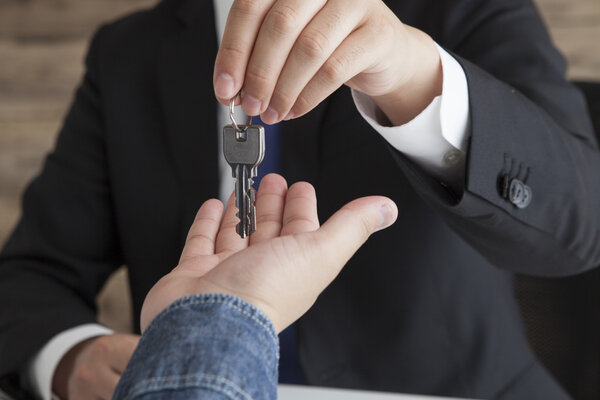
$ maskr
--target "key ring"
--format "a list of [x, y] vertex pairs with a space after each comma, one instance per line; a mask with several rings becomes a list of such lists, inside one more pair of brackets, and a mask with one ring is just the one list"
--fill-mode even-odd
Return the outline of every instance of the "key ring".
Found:
[[229, 107], [229, 115], [233, 126], [237, 133], [242, 133], [246, 131], [247, 127], [248, 126], [252, 124], [252, 116], [248, 116], [246, 127], [245, 129], [241, 129], [236, 122], [234, 118], [235, 99], [238, 97], [236, 96], [231, 99]]

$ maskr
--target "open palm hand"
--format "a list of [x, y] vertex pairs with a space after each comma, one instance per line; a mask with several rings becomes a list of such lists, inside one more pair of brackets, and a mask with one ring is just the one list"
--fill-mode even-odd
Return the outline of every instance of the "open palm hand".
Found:
[[256, 198], [257, 231], [247, 239], [241, 239], [234, 229], [238, 221], [233, 196], [229, 200], [224, 215], [222, 202], [211, 199], [202, 205], [190, 230], [178, 266], [158, 282], [150, 291], [142, 308], [141, 325], [144, 331], [151, 320], [175, 300], [190, 295], [201, 293], [224, 293], [237, 296], [255, 305], [269, 316], [278, 332], [285, 328], [308, 310], [322, 291], [337, 275], [346, 262], [371, 234], [392, 224], [398, 213], [395, 204], [387, 198], [375, 196], [358, 199], [345, 206], [320, 227], [317, 215], [315, 190], [306, 182], [296, 183], [288, 189], [285, 180], [280, 175], [270, 174], [263, 179]]

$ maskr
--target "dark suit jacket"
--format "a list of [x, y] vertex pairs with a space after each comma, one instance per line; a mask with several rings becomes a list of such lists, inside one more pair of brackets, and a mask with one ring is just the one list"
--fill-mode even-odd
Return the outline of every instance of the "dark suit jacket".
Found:
[[[513, 399], [564, 398], [559, 388], [536, 361], [524, 337], [512, 286], [512, 272], [548, 276], [575, 274], [600, 263], [600, 178], [600, 157], [581, 95], [564, 78], [565, 63], [552, 45], [536, 11], [529, 0], [389, 0], [388, 5], [406, 23], [428, 32], [439, 44], [456, 54], [466, 73], [469, 87], [472, 135], [469, 148], [464, 194], [457, 197], [389, 145], [360, 118], [345, 86], [307, 116], [284, 124], [283, 171], [289, 182], [307, 180], [317, 187], [320, 216], [324, 219], [350, 199], [375, 193], [392, 197], [399, 206], [399, 218], [394, 227], [372, 237], [298, 324], [300, 357], [310, 383], [318, 385], [484, 398]], [[122, 264], [128, 265], [136, 319], [147, 290], [176, 264], [194, 214], [204, 200], [218, 196], [216, 103], [212, 87], [212, 74], [217, 45], [211, 0], [166, 0], [151, 10], [138, 13], [101, 28], [92, 42], [87, 61], [87, 71], [52, 153], [24, 196], [24, 215], [0, 257], [0, 375], [15, 371], [51, 337], [67, 328], [95, 321], [95, 296], [109, 274]], [[520, 210], [503, 197], [497, 183], [505, 176], [521, 179], [533, 189], [533, 202]]]

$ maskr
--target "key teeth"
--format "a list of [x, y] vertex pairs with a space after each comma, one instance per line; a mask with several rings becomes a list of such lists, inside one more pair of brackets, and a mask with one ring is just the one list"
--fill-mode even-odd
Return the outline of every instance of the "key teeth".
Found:
[[[235, 205], [238, 210], [236, 216], [240, 222], [236, 226], [236, 233], [242, 238], [246, 238], [255, 232], [256, 232], [256, 210], [255, 208], [256, 192], [252, 185], [254, 184], [254, 180], [246, 174], [243, 174], [248, 178], [241, 178], [245, 179], [246, 185], [242, 185], [236, 186], [235, 201]], [[242, 195], [238, 195], [238, 190], [241, 186], [246, 189]], [[242, 220], [242, 215], [241, 208], [247, 210], [244, 220]], [[241, 177], [237, 174], [235, 174], [238, 179]]]
[[256, 219], [255, 196], [255, 190], [251, 187], [249, 194], [249, 205], [248, 209], [249, 211], [248, 220], [249, 218], [248, 225], [248, 229], [250, 233], [251, 234], [255, 232], [256, 230]]
[[245, 238], [247, 237], [256, 231], [256, 219], [254, 201], [254, 197], [255, 197], [253, 188], [249, 190], [244, 197], [244, 200], [248, 214], [244, 217], [245, 221], [245, 225], [242, 221], [242, 214], [238, 211], [236, 215], [240, 221], [236, 226], [236, 231], [241, 238]]
[[242, 229], [242, 223], [238, 223], [236, 226], [236, 231], [239, 236], [243, 239], [247, 237], [248, 236], [246, 231]]

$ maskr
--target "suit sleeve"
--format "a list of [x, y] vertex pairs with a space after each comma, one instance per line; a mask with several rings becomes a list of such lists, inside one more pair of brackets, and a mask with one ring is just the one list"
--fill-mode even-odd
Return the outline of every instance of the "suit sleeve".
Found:
[[[583, 97], [565, 78], [565, 62], [553, 45], [536, 9], [529, 0], [445, 1], [439, 16], [442, 28], [434, 38], [455, 55], [466, 73], [469, 91], [471, 133], [463, 194], [457, 197], [395, 150], [393, 155], [420, 194], [442, 215], [452, 228], [489, 260], [499, 267], [521, 273], [542, 276], [562, 276], [582, 272], [600, 264], [600, 156]], [[531, 189], [531, 201], [526, 208], [518, 208], [507, 194], [505, 184], [514, 180], [523, 183]]]
[[92, 42], [86, 61], [86, 72], [60, 133], [54, 150], [47, 156], [42, 171], [30, 184], [23, 197], [21, 219], [0, 254], [0, 360], [0, 376], [15, 372], [24, 367], [27, 362], [47, 341], [58, 333], [75, 326], [96, 322], [95, 298], [107, 278], [123, 262], [117, 237], [114, 211], [112, 207], [103, 134], [103, 121], [99, 88], [99, 74], [95, 64], [99, 33]]

